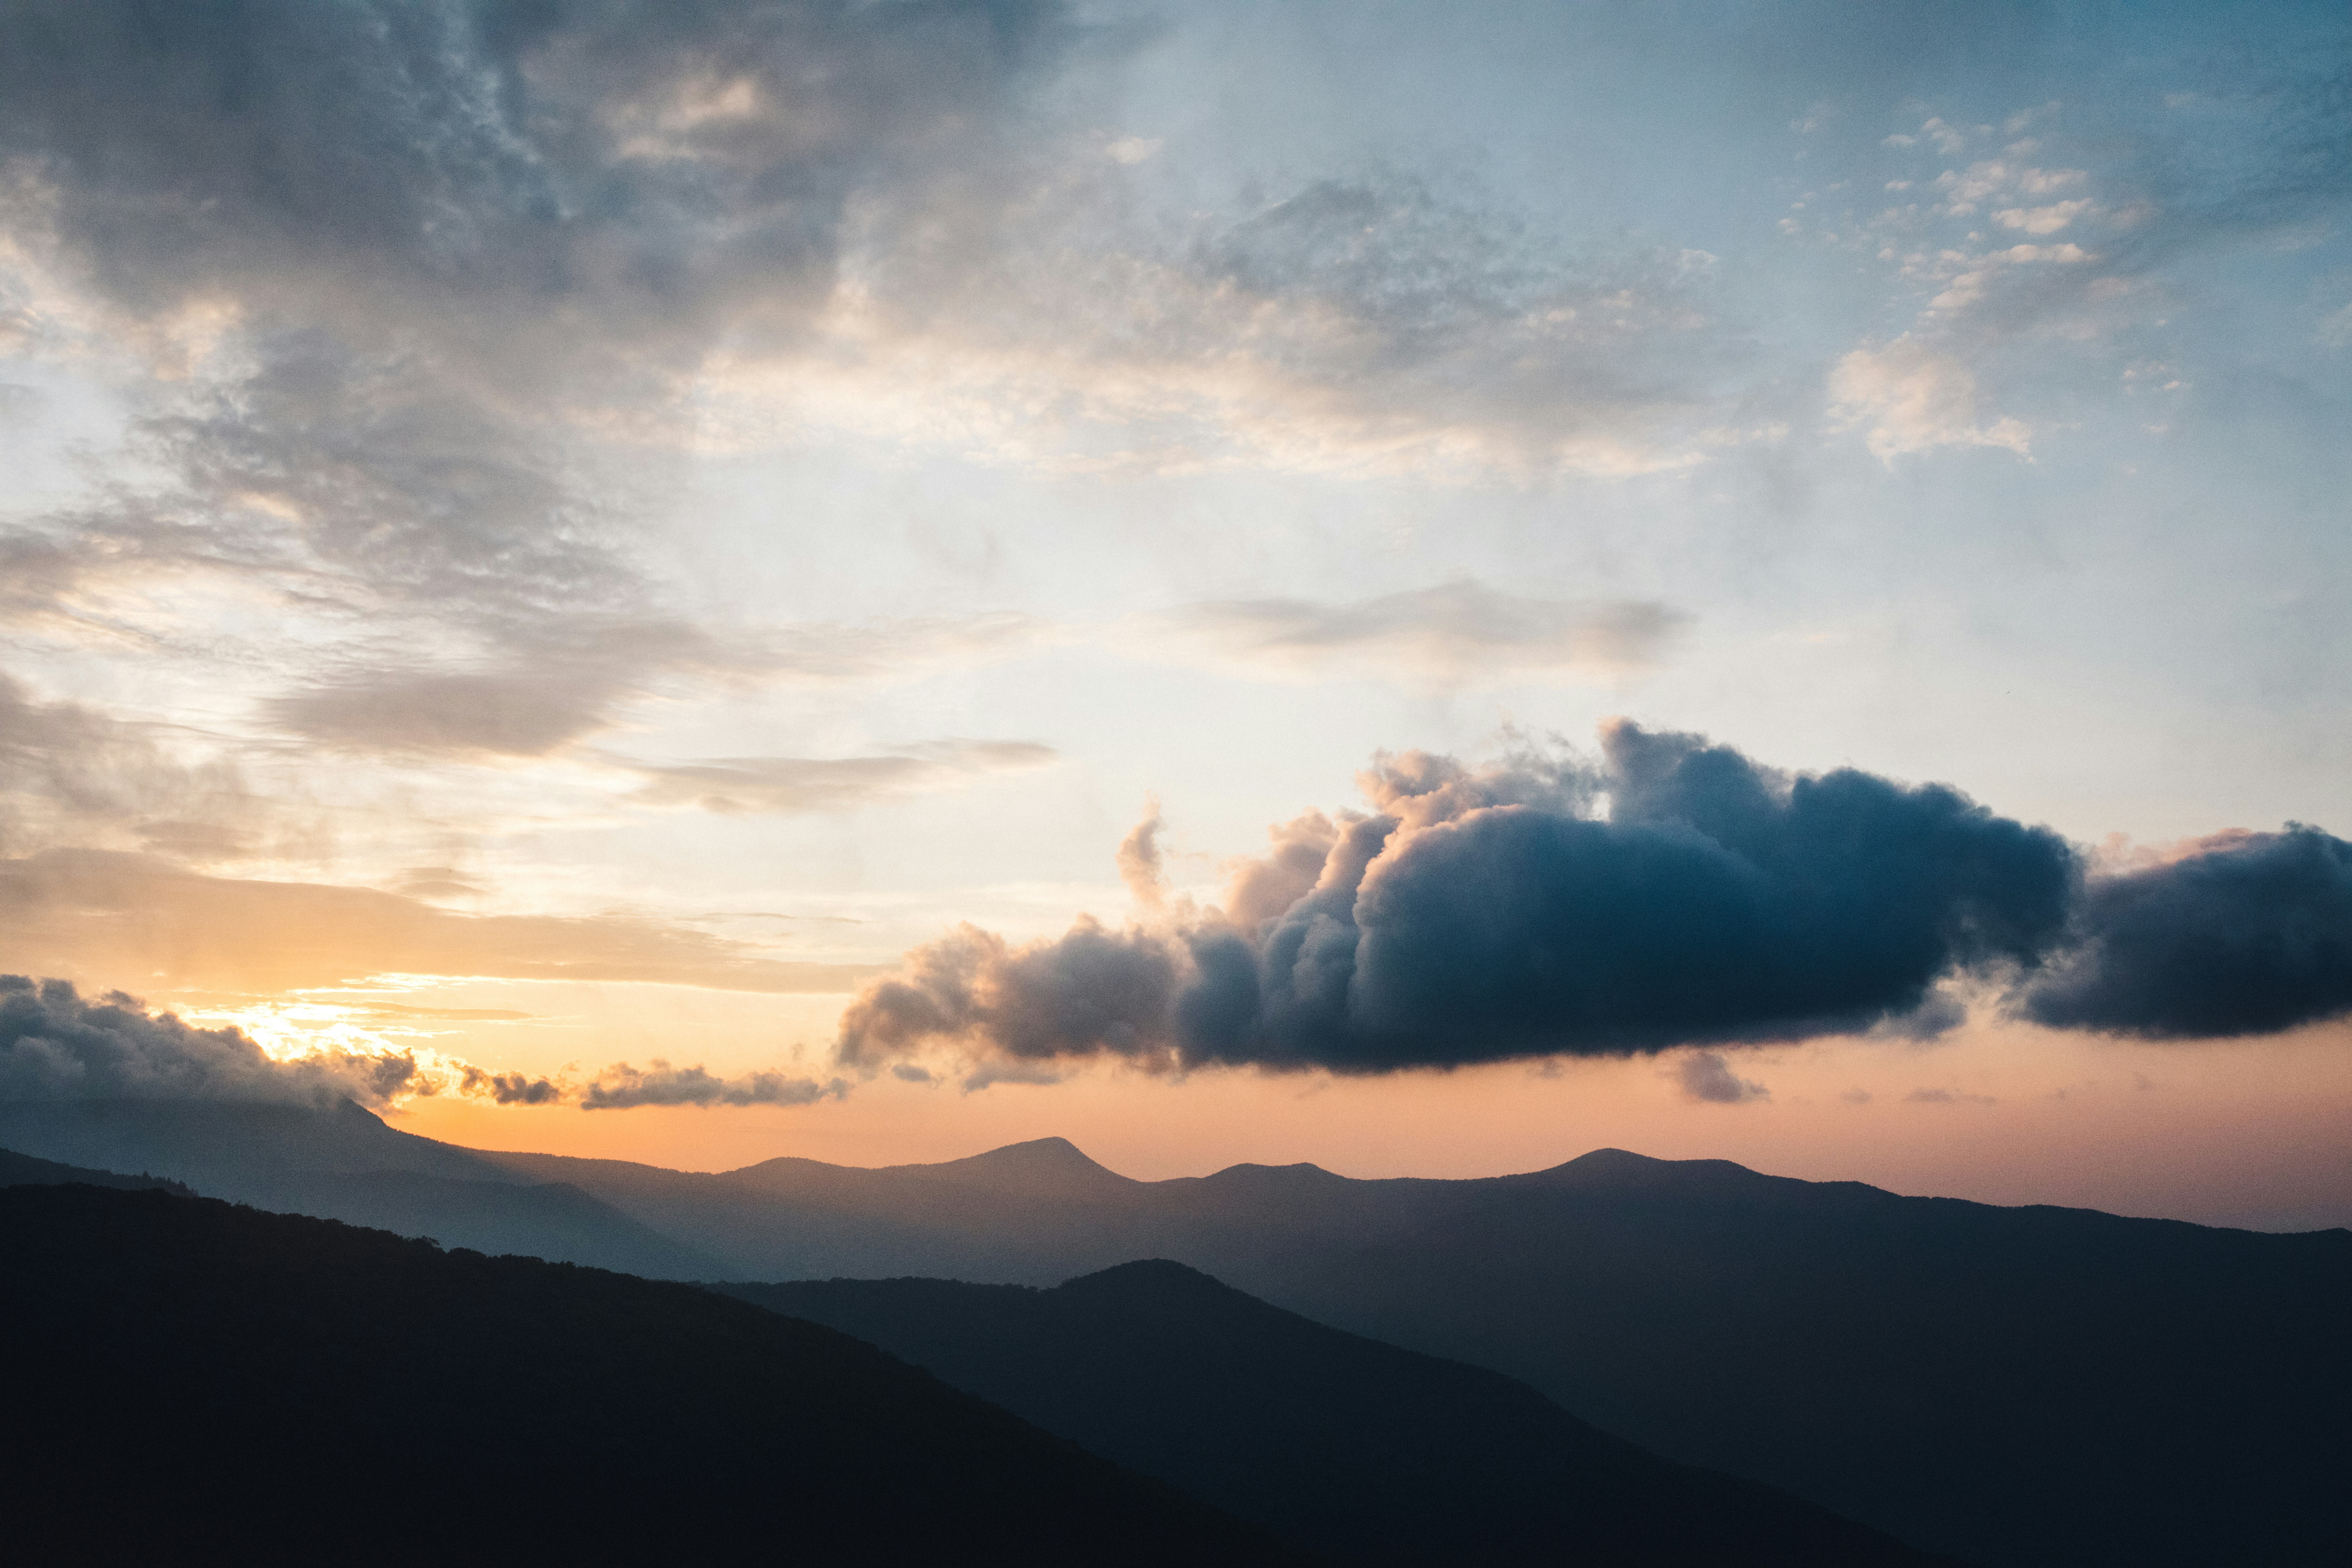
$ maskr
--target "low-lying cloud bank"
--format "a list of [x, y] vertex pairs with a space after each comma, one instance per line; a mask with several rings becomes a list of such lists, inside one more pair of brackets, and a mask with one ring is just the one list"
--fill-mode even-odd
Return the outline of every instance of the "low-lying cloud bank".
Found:
[[583, 1110], [680, 1105], [800, 1105], [845, 1094], [848, 1085], [839, 1078], [824, 1084], [764, 1071], [730, 1079], [656, 1059], [647, 1070], [615, 1063], [584, 1084], [515, 1072], [498, 1073], [427, 1050], [323, 1048], [292, 1058], [274, 1058], [236, 1027], [200, 1028], [169, 1014], [151, 1014], [139, 1000], [119, 992], [88, 1000], [68, 981], [0, 974], [0, 1103], [125, 1100], [297, 1104], [323, 1109], [345, 1100], [381, 1110], [420, 1097], [450, 1094], [521, 1107], [577, 1103]]
[[838, 1077], [822, 1084], [807, 1078], [791, 1078], [771, 1071], [753, 1072], [733, 1079], [714, 1076], [699, 1066], [678, 1068], [657, 1058], [646, 1070], [624, 1063], [610, 1068], [583, 1089], [579, 1100], [583, 1110], [625, 1109], [641, 1106], [696, 1106], [803, 1105], [846, 1094], [849, 1085]]
[[1561, 1055], [1614, 1056], [1692, 1045], [1756, 1045], [1874, 1028], [1924, 1037], [1960, 1016], [1937, 985], [1957, 976], [2000, 988], [2010, 1009], [2043, 1025], [2162, 1038], [2269, 1033], [2352, 1010], [2352, 847], [2310, 828], [2210, 839], [2169, 864], [2103, 878], [2056, 832], [1998, 816], [1947, 785], [1907, 786], [1852, 769], [1789, 776], [1702, 738], [1606, 725], [1598, 764], [1528, 753], [1479, 770], [1419, 752], [1381, 760], [1360, 779], [1370, 814], [1307, 815], [1274, 830], [1271, 853], [1238, 868], [1221, 909], [1176, 908], [1147, 924], [1115, 931], [1086, 917], [1061, 938], [1020, 946], [969, 925], [908, 954], [897, 974], [869, 984], [845, 1016], [835, 1051], [843, 1066], [869, 1071], [941, 1046], [998, 1061], [1111, 1057], [1164, 1069], [1238, 1064], [1364, 1073]]
[[294, 1061], [278, 1061], [236, 1028], [198, 1029], [170, 1015], [149, 1015], [136, 999], [117, 992], [89, 1001], [66, 981], [0, 974], [0, 1101], [114, 1100], [236, 1100], [328, 1106], [343, 1100], [377, 1107], [425, 1089], [415, 1054], [329, 1050]]

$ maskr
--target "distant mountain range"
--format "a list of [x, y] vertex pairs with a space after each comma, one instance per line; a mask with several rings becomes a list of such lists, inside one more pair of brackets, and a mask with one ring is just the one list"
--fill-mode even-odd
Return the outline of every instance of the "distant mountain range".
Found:
[[1499, 1374], [1349, 1335], [1265, 1304], [1177, 1263], [1130, 1262], [1049, 1289], [918, 1279], [719, 1285], [720, 1291], [863, 1338], [1083, 1447], [1361, 1568], [1461, 1563], [1508, 1568], [1575, 1563], [1625, 1568], [1922, 1568], [1944, 1563], [1769, 1487], [1664, 1462], [1581, 1423], [1528, 1387]]
[[660, 1279], [710, 1278], [727, 1270], [719, 1258], [686, 1246], [562, 1180], [536, 1179], [472, 1151], [394, 1130], [374, 1115], [348, 1101], [331, 1110], [223, 1102], [0, 1102], [0, 1146], [85, 1167], [166, 1171], [205, 1194], [267, 1209], [331, 1217], [493, 1254], [529, 1255]]
[[[1995, 1568], [2352, 1562], [2352, 1513], [2335, 1502], [2347, 1450], [2341, 1411], [2352, 1407], [2352, 1232], [2266, 1235], [2053, 1208], [2005, 1208], [1766, 1176], [1724, 1162], [1664, 1162], [1604, 1150], [1545, 1172], [1479, 1181], [1352, 1181], [1310, 1166], [1237, 1166], [1207, 1177], [1139, 1183], [1108, 1171], [1060, 1139], [1013, 1146], [964, 1161], [866, 1170], [788, 1158], [715, 1175], [553, 1156], [465, 1151], [395, 1133], [362, 1112], [319, 1113], [286, 1137], [286, 1113], [217, 1106], [192, 1111], [0, 1107], [0, 1142], [47, 1159], [166, 1173], [244, 1201], [362, 1217], [458, 1244], [599, 1262], [633, 1255], [647, 1275], [766, 1281], [903, 1276], [1047, 1286], [1143, 1258], [1171, 1259], [1321, 1324], [1513, 1376], [1585, 1421], [1666, 1458], [1773, 1485], [1923, 1548]], [[388, 1193], [407, 1205], [397, 1218], [359, 1205]], [[573, 1228], [540, 1220], [533, 1205], [561, 1204]]]
[[693, 1288], [515, 1258], [493, 1258], [307, 1217], [269, 1215], [200, 1198], [77, 1184], [0, 1188], [0, 1317], [15, 1337], [0, 1435], [0, 1498], [10, 1559], [20, 1563], [526, 1564], [778, 1562], [834, 1564], [1302, 1565], [1317, 1560], [1286, 1542], [1055, 1437], [851, 1338]]

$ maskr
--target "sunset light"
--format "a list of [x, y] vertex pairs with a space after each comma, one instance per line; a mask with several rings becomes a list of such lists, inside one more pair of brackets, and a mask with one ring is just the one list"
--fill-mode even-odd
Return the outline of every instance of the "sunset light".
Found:
[[[992, 1562], [976, 1540], [1037, 1542], [1034, 1563], [2276, 1568], [2352, 1561], [2340, 1484], [2352, 1195], [2352, 12], [2338, 0], [0, 0], [0, 1276], [82, 1365], [0, 1466], [54, 1503], [49, 1561], [196, 1559], [442, 1562], [456, 1521], [486, 1561]], [[393, 1518], [307, 1454], [373, 1455], [395, 1498], [444, 1450], [514, 1472], [445, 1522]], [[748, 1488], [688, 1529], [547, 1519]], [[283, 1537], [257, 1545], [245, 1473], [303, 1478]], [[117, 1456], [190, 1453], [142, 1483], [103, 1481]], [[804, 1397], [845, 1421], [837, 1451], [789, 1413]]]

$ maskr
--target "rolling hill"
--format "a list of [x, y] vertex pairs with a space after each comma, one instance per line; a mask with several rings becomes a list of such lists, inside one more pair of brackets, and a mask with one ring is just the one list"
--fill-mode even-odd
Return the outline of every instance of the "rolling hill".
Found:
[[1773, 1489], [1663, 1461], [1582, 1424], [1527, 1386], [1491, 1372], [1393, 1348], [1276, 1309], [1177, 1263], [1144, 1260], [1045, 1289], [916, 1279], [715, 1286], [728, 1294], [864, 1338], [1062, 1436], [1361, 1568], [1473, 1563], [1500, 1568], [1572, 1563], [1617, 1568], [1921, 1568], [1941, 1562]]
[[39, 1185], [0, 1188], [0, 1314], [16, 1341], [0, 1440], [0, 1495], [14, 1561], [79, 1563], [604, 1563], [725, 1561], [818, 1563], [1289, 1564], [1312, 1561], [1283, 1541], [1062, 1441], [847, 1336], [693, 1288], [522, 1258], [494, 1258], [337, 1224], [152, 1191]]

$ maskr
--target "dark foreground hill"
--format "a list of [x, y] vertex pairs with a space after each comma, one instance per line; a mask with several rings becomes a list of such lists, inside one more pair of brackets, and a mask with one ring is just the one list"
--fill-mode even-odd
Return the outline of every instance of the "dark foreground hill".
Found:
[[1769, 1483], [1927, 1549], [2000, 1568], [2285, 1568], [2352, 1563], [2352, 1512], [2338, 1501], [2352, 1401], [2352, 1231], [2269, 1235], [2047, 1207], [2010, 1208], [1762, 1175], [1723, 1161], [1665, 1162], [1605, 1150], [1545, 1172], [1479, 1181], [1349, 1180], [1311, 1166], [1237, 1166], [1207, 1177], [1139, 1183], [1111, 1173], [1057, 1139], [942, 1164], [862, 1170], [788, 1158], [713, 1176], [547, 1156], [487, 1155], [536, 1179], [570, 1181], [641, 1222], [730, 1261], [733, 1278], [919, 1275], [1045, 1285], [1139, 1258], [1173, 1258], [1322, 1323], [1518, 1377], [1581, 1418], [1666, 1458]]
[[12, 1336], [5, 1422], [0, 1422], [0, 1503], [11, 1560], [26, 1563], [640, 1563], [659, 1562], [1116, 1563], [1295, 1563], [1294, 1549], [1159, 1482], [1132, 1475], [848, 1337], [695, 1289], [516, 1258], [489, 1258], [314, 1219], [263, 1214], [205, 1199], [74, 1185], [0, 1188], [0, 1316]]
[[1364, 1340], [1274, 1308], [1180, 1264], [1135, 1262], [1046, 1289], [912, 1279], [718, 1286], [723, 1292], [861, 1337], [1085, 1447], [1363, 1568], [1463, 1563], [1490, 1566], [1590, 1564], [1596, 1568], [1925, 1568], [1937, 1560], [1773, 1489], [1662, 1461], [1580, 1422], [1531, 1389], [1500, 1374]]

